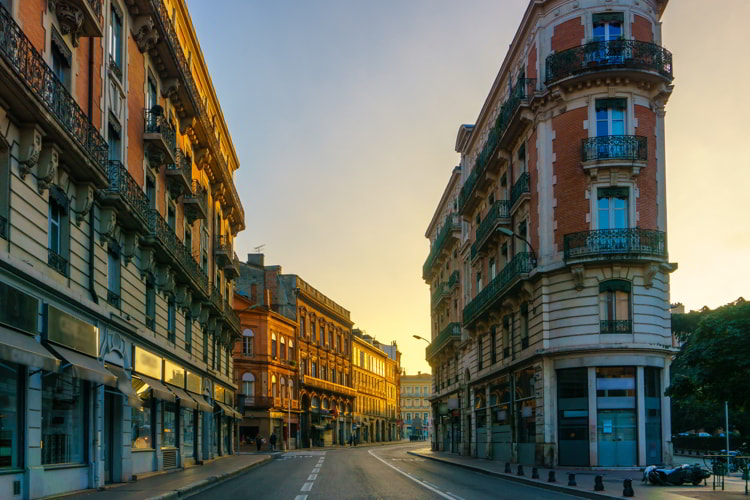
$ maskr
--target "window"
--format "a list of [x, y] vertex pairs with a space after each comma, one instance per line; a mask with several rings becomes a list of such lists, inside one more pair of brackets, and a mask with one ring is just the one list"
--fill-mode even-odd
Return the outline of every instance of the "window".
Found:
[[491, 258], [489, 262], [489, 268], [490, 280], [494, 279], [496, 275], [496, 263], [495, 258]]
[[476, 275], [476, 293], [478, 294], [482, 289], [482, 277], [481, 272], [477, 272]]
[[194, 417], [195, 413], [193, 409], [185, 408], [181, 408], [181, 417], [182, 427], [183, 455], [187, 458], [194, 456], [195, 434], [195, 422]]
[[2, 415], [2, 429], [0, 433], [2, 444], [0, 448], [0, 468], [17, 469], [23, 467], [23, 451], [24, 447], [23, 438], [25, 432], [23, 422], [23, 399], [20, 395], [24, 394], [23, 381], [23, 372], [17, 364], [3, 362], [0, 366], [0, 415]]
[[334, 347], [333, 340], [333, 332], [332, 328], [329, 328], [328, 333], [328, 346], [329, 348], [333, 348]]
[[411, 423], [412, 419], [411, 413], [409, 412], [407, 413], [406, 414], [406, 421], [407, 423]]
[[317, 342], [317, 333], [315, 321], [313, 318], [311, 321], [311, 339], [313, 343]]
[[323, 346], [324, 344], [325, 346], [325, 327], [322, 323], [322, 320], [319, 326], [319, 345]]
[[155, 311], [156, 293], [154, 284], [151, 278], [147, 278], [146, 289], [146, 306], [145, 317], [146, 325], [150, 330], [155, 330]]
[[113, 122], [111, 116], [107, 128], [108, 148], [108, 159], [111, 161], [121, 161], [122, 157], [121, 136], [121, 129], [119, 125]]
[[154, 179], [149, 175], [147, 175], [146, 180], [146, 194], [149, 204], [149, 209], [156, 209], [156, 187]]
[[517, 246], [518, 245], [516, 253], [523, 252], [528, 252], [526, 241], [523, 241], [527, 239], [527, 221], [523, 219], [518, 225], [517, 232], [520, 238], [515, 238]]
[[164, 402], [161, 414], [162, 416], [162, 441], [161, 448], [173, 448], [177, 446], [177, 408], [174, 403]]
[[167, 223], [170, 228], [174, 231], [176, 231], [176, 211], [174, 205], [170, 203], [169, 205], [168, 203], [167, 214]]
[[275, 375], [272, 375], [272, 397], [277, 397], [277, 380]]
[[203, 333], [203, 362], [207, 363], [208, 361], [208, 350], [209, 352], [208, 334], [207, 332], [204, 328]]
[[527, 348], [529, 344], [528, 317], [529, 319], [528, 303], [522, 303], [520, 309], [521, 314], [520, 319], [520, 326], [521, 348]]
[[290, 339], [288, 342], [288, 359], [291, 361], [295, 360], [296, 356], [295, 355], [294, 348], [294, 344], [293, 340]]
[[496, 326], [491, 326], [490, 341], [491, 363], [493, 364], [497, 361], [496, 352], [496, 343], [497, 337]]
[[243, 332], [243, 355], [248, 356], [253, 356], [253, 350], [254, 332], [250, 329], [245, 329]]
[[599, 288], [600, 316], [600, 333], [632, 333], [632, 328], [630, 304], [631, 283], [624, 280], [610, 280], [600, 283]]
[[316, 362], [312, 362], [311, 365], [311, 373], [310, 375], [315, 378], [317, 378], [317, 366]]
[[331, 373], [331, 381], [335, 383], [337, 383], [339, 382], [337, 378], [337, 372], [335, 368], [332, 368]]
[[57, 31], [53, 27], [51, 37], [51, 50], [52, 68], [54, 73], [66, 89], [70, 90], [71, 84], [71, 79], [72, 53]]
[[306, 335], [305, 324], [305, 317], [300, 317], [300, 337], [304, 337]]
[[42, 372], [42, 465], [84, 463], [86, 458], [85, 454], [86, 432], [88, 427], [85, 423], [86, 394], [84, 381], [73, 376], [70, 370], [63, 373]]
[[[147, 391], [139, 394], [144, 403], [141, 408], [131, 407], [131, 430], [132, 448], [137, 449], [154, 449], [154, 443], [151, 419], [152, 411], [153, 399], [150, 395], [152, 391]], [[143, 383], [139, 379], [133, 378], [133, 386], [136, 392], [143, 387]]]
[[185, 325], [185, 349], [188, 353], [192, 353], [192, 319], [189, 313], [184, 315]]
[[622, 13], [607, 13], [603, 14], [593, 14], [594, 42], [602, 42], [612, 40], [617, 40], [621, 38], [623, 34], [622, 28], [624, 17]]
[[[597, 207], [598, 229], [624, 229], [629, 227], [628, 200], [628, 188], [614, 187], [609, 188], [599, 188], [597, 191]], [[606, 245], [616, 245], [616, 249], [621, 245], [627, 245], [628, 241], [625, 237], [621, 241], [616, 238], [610, 239], [600, 243]]]
[[625, 112], [627, 103], [626, 99], [618, 98], [610, 99], [597, 99], [595, 103], [596, 121], [596, 133], [597, 137], [621, 135], [625, 135]]
[[120, 250], [119, 245], [112, 241], [108, 245], [108, 262], [107, 273], [108, 287], [107, 300], [109, 304], [116, 308], [120, 309], [121, 279], [121, 267]]
[[478, 338], [477, 348], [478, 370], [482, 370], [483, 368], [483, 351], [484, 335], [480, 335]]
[[230, 367], [230, 362], [232, 358], [231, 354], [231, 350], [228, 346], [225, 349], [225, 376], [229, 377]]
[[287, 359], [286, 352], [286, 345], [285, 338], [281, 336], [280, 343], [280, 355], [279, 357], [283, 360]]
[[170, 297], [168, 300], [167, 309], [167, 316], [168, 321], [167, 325], [168, 335], [168, 341], [172, 343], [176, 343], [176, 308], [174, 298]]
[[271, 349], [271, 355], [274, 357], [278, 356], [277, 355], [277, 338], [275, 333], [272, 334]]
[[512, 316], [506, 315], [503, 319], [503, 357], [506, 358], [510, 356], [511, 350], [512, 326]]
[[123, 20], [122, 16], [117, 9], [113, 6], [110, 15], [109, 63], [110, 67], [117, 77], [121, 79], [122, 78], [123, 58]]
[[247, 396], [254, 397], [255, 381], [255, 376], [251, 373], [244, 373], [242, 379], [243, 383], [242, 384], [242, 393]]
[[286, 388], [286, 379], [282, 376], [280, 379], [280, 396], [282, 399], [286, 399], [287, 395]]
[[49, 188], [48, 229], [48, 265], [64, 276], [68, 276], [68, 271], [67, 250], [69, 233], [68, 222], [68, 201], [64, 192], [55, 186]]

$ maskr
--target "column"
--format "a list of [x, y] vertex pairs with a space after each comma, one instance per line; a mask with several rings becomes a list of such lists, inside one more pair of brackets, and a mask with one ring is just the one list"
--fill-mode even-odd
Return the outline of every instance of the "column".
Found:
[[[671, 439], [671, 398], [663, 395], [661, 403], [661, 418], [662, 440], [662, 457], [663, 463], [670, 464], [673, 462], [673, 449]], [[660, 384], [660, 391], [664, 394], [665, 389], [670, 385], [669, 374], [671, 362], [670, 357], [665, 357], [665, 365], [661, 372]]]
[[485, 456], [489, 459], [493, 458], [492, 455], [492, 416], [489, 404], [490, 404], [490, 388], [489, 383], [485, 388], [485, 407], [486, 429], [487, 439], [485, 445]]
[[588, 400], [589, 406], [588, 410], [589, 436], [589, 448], [590, 466], [596, 466], [598, 463], [598, 448], [597, 425], [597, 410], [596, 387], [596, 367], [588, 367]]

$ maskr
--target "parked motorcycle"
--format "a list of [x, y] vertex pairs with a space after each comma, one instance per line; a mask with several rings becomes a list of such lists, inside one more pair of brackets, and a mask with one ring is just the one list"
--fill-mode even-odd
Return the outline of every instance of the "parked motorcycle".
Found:
[[691, 465], [685, 464], [675, 468], [660, 468], [657, 466], [647, 466], [644, 471], [643, 482], [649, 482], [655, 485], [674, 485], [678, 486], [687, 483], [691, 483], [698, 486], [704, 479], [711, 477], [711, 472], [697, 464]]

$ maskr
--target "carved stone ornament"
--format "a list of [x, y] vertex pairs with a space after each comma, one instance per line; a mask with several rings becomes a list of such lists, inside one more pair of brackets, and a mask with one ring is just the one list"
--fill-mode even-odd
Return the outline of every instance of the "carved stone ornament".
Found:
[[653, 284], [653, 279], [659, 270], [659, 264], [655, 263], [649, 263], [644, 270], [644, 286], [649, 289]]
[[212, 157], [211, 151], [207, 148], [202, 148], [197, 151], [195, 157], [195, 161], [196, 165], [199, 170], [203, 170], [204, 168], [209, 167]]
[[174, 93], [176, 93], [179, 87], [179, 80], [176, 78], [167, 79], [162, 81], [161, 90], [162, 97], [167, 98]]
[[192, 318], [200, 318], [202, 311], [202, 304], [200, 300], [194, 300], [191, 305], [191, 310], [190, 310]]
[[83, 23], [84, 17], [83, 11], [72, 3], [65, 0], [50, 0], [50, 7], [55, 13], [59, 23], [62, 35], [71, 35], [73, 46], [78, 48], [78, 40]]
[[155, 250], [150, 247], [142, 247], [139, 249], [140, 259], [140, 263], [139, 269], [141, 273], [141, 277], [143, 277], [147, 274], [153, 274], [155, 267]]
[[199, 323], [203, 326], [205, 327], [207, 323], [208, 323], [210, 310], [208, 308], [204, 307], [201, 311], [201, 313], [199, 319]]
[[140, 53], [144, 53], [154, 48], [158, 42], [159, 38], [158, 30], [156, 30], [154, 21], [149, 15], [143, 15], [135, 18], [132, 29], [132, 32]]
[[186, 285], [175, 286], [174, 293], [176, 305], [184, 309], [189, 308], [192, 303], [192, 293]]
[[42, 147], [42, 131], [38, 126], [35, 125], [21, 129], [19, 153], [19, 177], [23, 180], [26, 176], [36, 165], [39, 159]]
[[112, 208], [102, 208], [99, 212], [99, 225], [100, 239], [102, 244], [107, 243], [110, 239], [114, 238], [116, 225], [116, 211]]
[[39, 160], [37, 166], [37, 189], [40, 194], [49, 188], [56, 176], [59, 163], [59, 150], [55, 144], [48, 144], [43, 146], [42, 150], [39, 156]]
[[203, 394], [208, 396], [212, 398], [213, 397], [212, 384], [211, 380], [207, 378], [204, 378], [203, 383]]
[[585, 271], [583, 265], [574, 265], [569, 269], [572, 275], [575, 283], [575, 288], [579, 291], [584, 288], [584, 279]]
[[195, 123], [195, 117], [190, 116], [188, 117], [184, 117], [179, 120], [179, 127], [181, 135], [188, 135], [191, 130], [194, 129]]
[[170, 266], [166, 265], [160, 265], [156, 267], [155, 283], [158, 288], [164, 292], [169, 293], [173, 292], [175, 286], [175, 282], [174, 273]]
[[207, 324], [207, 329], [211, 331], [214, 331], [216, 327], [216, 318], [217, 317], [213, 316], [209, 318]]
[[126, 266], [127, 266], [135, 255], [136, 250], [138, 249], [139, 240], [138, 233], [134, 232], [124, 232], [122, 240], [121, 255]]
[[76, 193], [74, 209], [76, 216], [76, 225], [80, 226], [81, 222], [87, 217], [93, 205], [94, 195], [94, 186], [89, 183], [76, 183], [75, 188]]
[[100, 358], [103, 359], [111, 352], [117, 352], [123, 360], [124, 367], [129, 365], [127, 354], [128, 348], [127, 350], [125, 341], [119, 333], [115, 332], [109, 332], [102, 336], [100, 351]]

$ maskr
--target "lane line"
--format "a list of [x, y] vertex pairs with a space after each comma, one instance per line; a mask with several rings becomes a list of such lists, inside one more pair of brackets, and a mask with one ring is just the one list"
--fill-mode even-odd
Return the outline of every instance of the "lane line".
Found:
[[314, 467], [311, 473], [316, 474], [318, 474], [320, 472], [320, 468], [318, 467], [315, 468]]
[[374, 454], [372, 449], [368, 450], [368, 452], [370, 455], [389, 467], [395, 470], [409, 479], [417, 483], [423, 487], [432, 491], [440, 496], [449, 500], [455, 500], [455, 498], [447, 495], [438, 489], [418, 479], [394, 466], [385, 460]]
[[317, 474], [310, 474], [307, 480], [310, 481], [315, 481], [317, 478]]
[[300, 491], [310, 491], [314, 483], [312, 482], [305, 482]]
[[294, 500], [307, 500], [308, 495], [297, 495]]
[[458, 500], [465, 500], [464, 498], [450, 492], [447, 492], [447, 494], [451, 495], [453, 497]]

